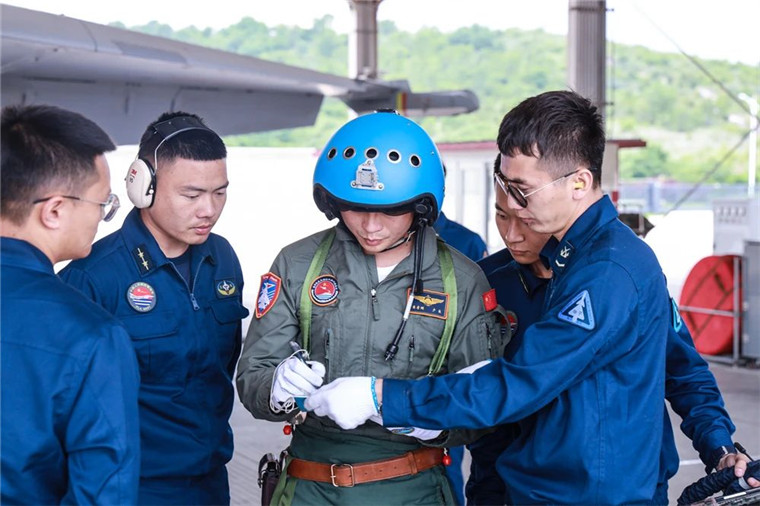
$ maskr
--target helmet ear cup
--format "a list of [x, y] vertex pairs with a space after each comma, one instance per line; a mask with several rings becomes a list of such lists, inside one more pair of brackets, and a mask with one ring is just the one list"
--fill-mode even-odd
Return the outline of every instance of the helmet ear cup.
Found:
[[147, 208], [153, 205], [155, 190], [155, 173], [150, 163], [143, 159], [137, 158], [130, 166], [126, 178], [126, 182], [127, 194], [131, 202], [138, 208]]

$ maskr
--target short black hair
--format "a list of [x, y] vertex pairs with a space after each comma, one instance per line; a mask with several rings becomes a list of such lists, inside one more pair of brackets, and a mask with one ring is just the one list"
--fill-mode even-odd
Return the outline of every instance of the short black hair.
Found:
[[224, 160], [227, 156], [226, 146], [218, 134], [208, 127], [198, 115], [180, 111], [162, 113], [156, 121], [149, 124], [141, 137], [138, 155], [141, 159], [148, 160], [156, 168], [156, 162], [153, 158], [157, 144], [156, 139], [157, 132], [155, 126], [160, 123], [180, 117], [194, 118], [206, 129], [196, 128], [188, 130], [170, 138], [161, 144], [156, 155], [158, 159], [158, 166], [171, 162], [177, 158], [203, 161]]
[[0, 212], [4, 218], [20, 225], [27, 219], [35, 199], [45, 197], [51, 189], [73, 194], [97, 178], [96, 157], [112, 150], [116, 147], [106, 132], [91, 120], [78, 113], [50, 105], [14, 105], [3, 108], [1, 123], [1, 141]]
[[523, 101], [505, 115], [500, 125], [497, 140], [500, 153], [507, 156], [521, 154], [538, 158], [546, 162], [554, 162], [548, 167], [554, 177], [558, 176], [570, 166], [587, 165], [593, 175], [595, 187], [600, 184], [602, 164], [605, 146], [605, 137], [602, 118], [597, 109], [589, 100], [572, 91], [549, 91], [530, 98]]

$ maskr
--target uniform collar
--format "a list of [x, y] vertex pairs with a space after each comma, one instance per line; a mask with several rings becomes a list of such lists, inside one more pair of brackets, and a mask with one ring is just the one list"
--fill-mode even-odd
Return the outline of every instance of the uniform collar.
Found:
[[27, 241], [3, 236], [0, 240], [0, 248], [2, 259], [2, 264], [11, 266], [24, 268], [50, 274], [54, 274], [54, 268], [49, 258], [38, 248]]
[[551, 237], [540, 253], [545, 266], [552, 269], [554, 276], [561, 275], [572, 261], [576, 249], [585, 244], [600, 228], [618, 217], [618, 213], [608, 196], [605, 195], [589, 207], [571, 226], [560, 242], [555, 237]]
[[532, 298], [535, 293], [550, 280], [547, 278], [541, 278], [535, 275], [530, 266], [520, 264], [513, 260], [517, 266], [516, 269], [522, 285], [527, 295]]
[[[171, 263], [166, 257], [158, 245], [155, 239], [143, 222], [139, 209], [135, 207], [127, 216], [121, 228], [125, 243], [134, 261], [134, 266], [141, 276], [145, 276], [164, 265]], [[189, 246], [192, 250], [192, 272], [194, 272], [197, 265], [208, 257], [213, 264], [214, 259], [211, 253], [208, 240], [201, 244]]]

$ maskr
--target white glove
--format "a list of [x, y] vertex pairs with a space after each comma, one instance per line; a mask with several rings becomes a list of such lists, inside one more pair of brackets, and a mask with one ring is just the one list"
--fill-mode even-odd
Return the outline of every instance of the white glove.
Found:
[[484, 366], [489, 364], [492, 361], [489, 359], [487, 359], [468, 366], [456, 372], [458, 374], [470, 374]]
[[441, 430], [424, 429], [415, 427], [387, 427], [388, 430], [393, 433], [399, 435], [403, 435], [426, 441], [436, 439], [441, 434]]
[[346, 430], [352, 429], [367, 421], [374, 415], [379, 415], [372, 387], [374, 377], [344, 377], [336, 380], [317, 390], [306, 399], [305, 404], [306, 408], [319, 416], [327, 416], [333, 420], [342, 428]]
[[315, 391], [324, 382], [325, 369], [324, 365], [316, 361], [309, 361], [305, 362], [296, 356], [291, 356], [278, 364], [274, 375], [270, 393], [270, 409], [275, 413], [288, 413], [294, 410], [296, 406], [294, 397], [306, 397]]
[[[395, 434], [399, 435], [403, 435], [416, 438], [422, 440], [429, 440], [436, 439], [441, 434], [442, 430], [433, 430], [414, 427], [386, 427], [386, 429]], [[369, 417], [369, 420], [381, 425], [383, 425], [382, 415], [378, 414]]]

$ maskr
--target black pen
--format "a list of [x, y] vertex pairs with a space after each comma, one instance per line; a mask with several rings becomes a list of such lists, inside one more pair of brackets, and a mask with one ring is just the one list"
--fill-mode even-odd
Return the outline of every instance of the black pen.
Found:
[[294, 341], [289, 341], [289, 345], [294, 352], [294, 355], [305, 364], [308, 366], [309, 365], [306, 360], [308, 357], [308, 352], [300, 347], [300, 345]]
[[745, 448], [738, 442], [734, 442], [734, 447], [740, 452], [747, 456], [750, 460], [750, 461], [754, 461], [754, 459], [750, 456]]

